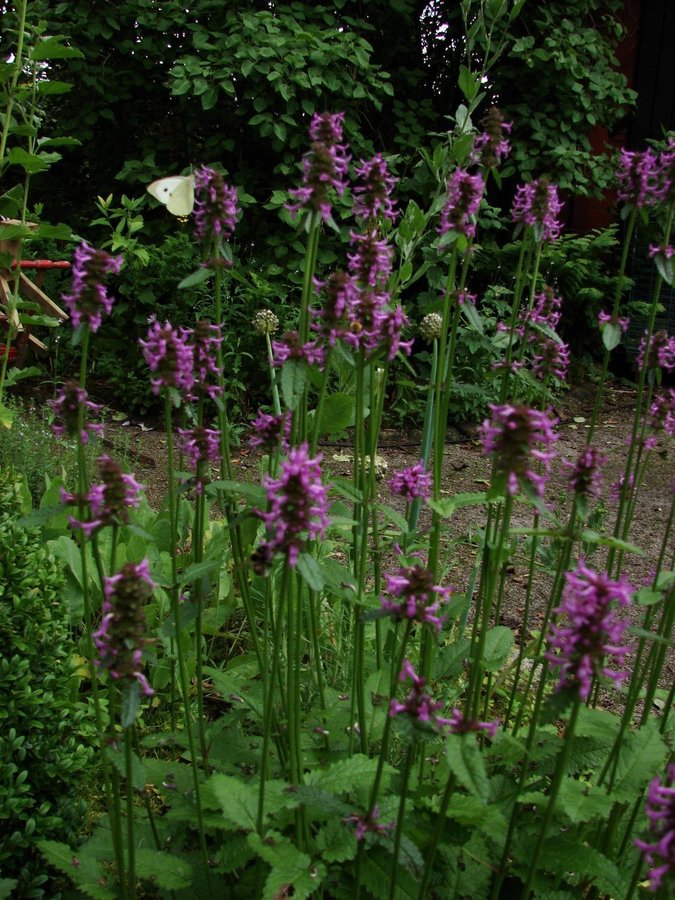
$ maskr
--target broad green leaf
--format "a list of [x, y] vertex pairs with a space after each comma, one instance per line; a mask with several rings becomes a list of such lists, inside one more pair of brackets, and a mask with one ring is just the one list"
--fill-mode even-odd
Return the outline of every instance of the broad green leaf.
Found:
[[672, 258], [667, 258], [661, 254], [657, 254], [654, 259], [657, 269], [662, 278], [668, 285], [672, 285], [673, 281], [673, 263]]
[[635, 732], [625, 734], [619, 753], [612, 793], [615, 799], [633, 799], [652, 778], [662, 770], [666, 755], [666, 749], [663, 738], [658, 729], [658, 724], [650, 719]]
[[344, 862], [355, 858], [357, 845], [352, 831], [338, 818], [331, 818], [319, 831], [316, 836], [316, 843], [321, 853], [321, 858], [327, 862]]
[[192, 868], [190, 863], [173, 853], [168, 853], [149, 848], [136, 848], [136, 873], [142, 879], [148, 880], [165, 890], [181, 890], [190, 888], [192, 881]]
[[58, 59], [75, 58], [81, 59], [85, 56], [81, 51], [73, 47], [65, 45], [61, 42], [67, 40], [66, 36], [60, 35], [53, 35], [38, 41], [31, 51], [30, 56], [33, 61], [45, 61]]
[[[48, 863], [67, 875], [86, 896], [99, 900], [113, 900], [117, 896], [112, 881], [101, 862], [86, 853], [86, 844], [75, 852], [65, 843], [44, 840], [38, 842], [38, 847]], [[106, 883], [111, 880], [111, 886], [108, 890]]]
[[13, 892], [19, 881], [12, 879], [0, 878], [0, 900], [6, 900], [13, 896]]
[[467, 300], [461, 307], [462, 314], [466, 319], [470, 326], [481, 335], [484, 334], [484, 331], [482, 318], [473, 303]]
[[207, 268], [201, 268], [186, 276], [178, 285], [178, 289], [186, 289], [203, 283], [209, 280], [214, 274], [214, 270]]
[[621, 338], [621, 329], [618, 323], [607, 322], [602, 328], [602, 340], [605, 347], [608, 351], [611, 351], [619, 345]]
[[48, 96], [67, 93], [72, 90], [73, 84], [68, 82], [58, 81], [39, 81], [37, 85], [38, 93], [43, 96]]
[[466, 66], [461, 65], [458, 80], [459, 86], [465, 98], [470, 102], [473, 100], [479, 88], [479, 83], [476, 78]]
[[514, 636], [512, 630], [504, 626], [496, 626], [487, 632], [483, 657], [483, 664], [486, 671], [491, 672], [496, 672], [507, 662], [514, 645]]
[[[391, 855], [378, 847], [371, 849], [364, 855], [362, 865], [362, 883], [376, 900], [390, 900], [391, 868]], [[406, 868], [400, 867], [398, 873], [395, 900], [419, 900], [419, 884]]]
[[344, 430], [351, 422], [353, 411], [353, 400], [347, 393], [334, 393], [325, 399], [321, 413], [319, 428], [319, 434], [338, 434]]
[[298, 558], [297, 566], [298, 570], [311, 589], [315, 591], [321, 591], [325, 583], [324, 577], [319, 563], [310, 553], [302, 552]]
[[14, 412], [10, 409], [1, 404], [0, 405], [0, 426], [7, 429], [11, 429], [14, 416]]
[[474, 734], [448, 734], [446, 741], [446, 754], [450, 768], [460, 784], [481, 801], [487, 803], [489, 790], [487, 773], [482, 755]]
[[195, 582], [203, 578], [205, 578], [218, 571], [220, 567], [220, 560], [207, 560], [198, 563], [194, 563], [187, 568], [181, 575], [179, 579], [179, 584], [182, 585]]
[[140, 686], [138, 680], [134, 679], [132, 680], [127, 680], [122, 690], [122, 698], [120, 719], [122, 728], [126, 729], [133, 725], [138, 715], [141, 700], [140, 693]]
[[248, 831], [255, 831], [257, 819], [259, 790], [257, 785], [243, 782], [240, 778], [221, 774], [217, 774], [210, 779], [209, 783], [222, 809], [225, 819], [238, 827]]
[[281, 384], [284, 401], [288, 409], [292, 411], [296, 410], [300, 403], [307, 385], [308, 376], [307, 371], [307, 366], [304, 360], [290, 359], [283, 364], [281, 375]]
[[573, 824], [590, 821], [599, 817], [603, 818], [608, 815], [614, 803], [613, 797], [609, 796], [604, 788], [599, 788], [589, 783], [575, 778], [567, 777], [562, 780], [558, 797], [558, 803], [561, 809]]
[[436, 512], [443, 518], [450, 518], [457, 509], [475, 505], [480, 505], [487, 502], [488, 498], [486, 492], [462, 493], [438, 501], [428, 500], [429, 507]]
[[643, 550], [635, 545], [623, 540], [614, 537], [610, 535], [604, 535], [592, 530], [583, 530], [581, 538], [583, 542], [590, 543], [610, 547], [627, 552], [636, 554], [641, 556], [645, 555]]
[[[370, 785], [375, 774], [378, 764], [377, 759], [367, 757], [361, 754], [356, 754], [350, 758], [338, 761], [325, 768], [316, 769], [306, 775], [305, 784], [338, 794], [351, 792], [356, 788]], [[385, 765], [385, 772], [390, 776], [393, 770], [391, 766]]]
[[627, 896], [628, 880], [611, 860], [598, 851], [578, 841], [567, 840], [561, 836], [547, 839], [543, 846], [539, 864], [540, 869], [561, 875], [572, 873], [593, 883], [600, 893], [612, 897], [619, 898]]
[[[146, 774], [141, 760], [136, 753], [132, 752], [132, 783], [134, 790], [141, 791], [145, 788], [146, 782]], [[122, 777], [126, 779], [126, 769], [125, 754], [123, 749], [116, 749], [111, 745], [105, 749], [107, 757], [113, 764]]]
[[323, 865], [314, 863], [310, 857], [296, 848], [289, 839], [277, 832], [271, 831], [266, 833], [263, 840], [256, 832], [248, 835], [249, 846], [267, 863], [272, 867], [265, 883], [262, 896], [263, 900], [277, 900], [281, 897], [291, 895], [299, 900], [309, 897], [318, 888], [327, 871]]

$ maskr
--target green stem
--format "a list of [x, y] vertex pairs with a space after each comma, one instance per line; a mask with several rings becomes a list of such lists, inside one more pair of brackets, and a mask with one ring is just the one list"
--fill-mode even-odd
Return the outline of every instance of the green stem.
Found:
[[401, 841], [403, 830], [403, 824], [405, 813], [405, 809], [409, 788], [410, 774], [414, 757], [414, 744], [408, 748], [402, 777], [403, 781], [401, 791], [394, 840], [394, 845], [392, 859], [392, 866], [389, 890], [389, 900], [395, 900], [396, 894], [396, 887], [398, 872]]
[[127, 826], [127, 871], [128, 897], [132, 900], [136, 897], [135, 836], [134, 798], [133, 793], [133, 770], [132, 737], [133, 727], [127, 727], [124, 732], [125, 758], [125, 782]]

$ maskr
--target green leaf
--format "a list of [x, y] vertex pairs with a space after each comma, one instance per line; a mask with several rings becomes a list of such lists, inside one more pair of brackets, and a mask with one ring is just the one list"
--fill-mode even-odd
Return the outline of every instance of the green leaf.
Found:
[[[373, 848], [364, 855], [362, 865], [362, 880], [369, 893], [377, 900], [389, 900], [391, 894], [390, 890], [391, 876], [391, 855], [380, 848]], [[419, 896], [419, 885], [407, 869], [400, 867], [398, 873], [395, 900], [416, 900]]]
[[297, 566], [298, 570], [311, 589], [315, 591], [321, 591], [325, 583], [324, 577], [318, 562], [310, 553], [302, 552], [298, 558]]
[[458, 81], [459, 86], [465, 98], [470, 102], [473, 100], [479, 88], [479, 83], [476, 78], [466, 66], [461, 65]]
[[179, 579], [179, 584], [182, 585], [198, 581], [206, 577], [219, 570], [221, 561], [219, 560], [208, 560], [197, 563], [192, 563], [181, 575]]
[[[141, 791], [145, 788], [146, 782], [146, 773], [140, 758], [132, 751], [132, 785], [135, 790]], [[110, 744], [105, 751], [107, 757], [113, 764], [122, 777], [126, 779], [126, 768], [125, 753], [123, 749], [117, 749]]]
[[0, 900], [7, 900], [7, 898], [12, 898], [14, 890], [18, 884], [18, 880], [12, 879], [0, 878]]
[[595, 786], [588, 782], [582, 781], [575, 778], [568, 777], [563, 779], [558, 797], [559, 806], [573, 824], [590, 821], [599, 817], [604, 818], [608, 815], [614, 803], [614, 797], [608, 795], [604, 788]]
[[602, 328], [602, 338], [603, 344], [608, 351], [612, 351], [620, 343], [621, 337], [621, 329], [618, 323], [607, 322]]
[[[361, 754], [356, 754], [350, 758], [338, 761], [325, 768], [313, 770], [306, 776], [305, 783], [336, 794], [350, 793], [356, 788], [370, 785], [377, 769], [378, 761]], [[390, 775], [393, 771], [391, 766], [385, 765], [385, 771]]]
[[321, 853], [321, 858], [327, 862], [336, 862], [340, 863], [354, 859], [357, 849], [357, 845], [353, 834], [339, 818], [331, 818], [319, 831], [316, 836], [316, 844]]
[[240, 778], [221, 774], [217, 774], [210, 779], [209, 783], [217, 800], [221, 807], [225, 819], [234, 825], [246, 831], [255, 831], [257, 820], [259, 788], [256, 784], [242, 782]]
[[80, 50], [62, 43], [68, 37], [61, 35], [54, 35], [38, 41], [32, 49], [30, 56], [33, 61], [45, 61], [59, 59], [74, 58], [83, 59], [84, 55]]
[[12, 428], [12, 424], [14, 417], [14, 412], [10, 409], [1, 404], [0, 405], [0, 427], [8, 429]]
[[53, 841], [38, 841], [37, 846], [49, 864], [70, 877], [79, 890], [95, 900], [113, 900], [118, 895], [112, 889], [108, 890], [105, 886], [109, 876], [101, 863], [86, 852], [86, 844], [75, 853], [67, 844]]
[[446, 754], [450, 768], [461, 785], [484, 803], [487, 803], [489, 790], [487, 774], [481, 752], [474, 733], [462, 734], [448, 734], [446, 741]]
[[428, 506], [443, 518], [450, 518], [457, 509], [475, 505], [481, 505], [487, 502], [488, 498], [486, 492], [476, 493], [460, 493], [448, 498], [438, 501], [428, 500]]
[[630, 800], [639, 794], [642, 789], [663, 767], [666, 756], [666, 747], [656, 721], [650, 719], [635, 732], [625, 734], [619, 752], [613, 789], [614, 799]]
[[496, 626], [488, 631], [486, 636], [483, 663], [485, 670], [489, 672], [496, 672], [507, 662], [515, 642], [513, 632], [505, 626]]
[[33, 174], [46, 171], [52, 163], [61, 158], [59, 154], [30, 154], [20, 147], [16, 147], [11, 149], [7, 156], [9, 163], [13, 165], [19, 165], [27, 174]]
[[30, 377], [34, 377], [41, 374], [41, 370], [37, 367], [32, 366], [24, 369], [12, 368], [7, 371], [6, 375], [5, 386], [10, 387], [20, 380]]
[[135, 721], [138, 715], [140, 708], [140, 683], [135, 679], [131, 680], [127, 680], [122, 690], [121, 716], [120, 717], [121, 724], [124, 729], [129, 728]]
[[331, 395], [325, 399], [321, 413], [319, 428], [319, 434], [337, 434], [343, 431], [351, 422], [353, 411], [353, 400], [348, 394], [339, 392]]
[[604, 535], [592, 530], [584, 530], [581, 537], [584, 542], [610, 547], [643, 556], [645, 555], [642, 549], [628, 542], [614, 537], [610, 535]]
[[294, 411], [298, 408], [304, 394], [307, 384], [308, 377], [307, 370], [307, 366], [304, 360], [290, 359], [284, 363], [281, 373], [281, 385], [285, 404], [289, 410]]
[[323, 865], [313, 863], [310, 857], [296, 848], [289, 839], [274, 831], [268, 831], [263, 839], [256, 832], [248, 835], [248, 844], [271, 868], [263, 889], [262, 900], [276, 900], [283, 896], [291, 896], [303, 900], [316, 890], [325, 876], [326, 870]]
[[654, 262], [660, 275], [668, 285], [672, 285], [673, 281], [673, 263], [672, 258], [667, 258], [661, 254], [657, 254], [654, 258]]
[[178, 285], [178, 289], [184, 289], [196, 286], [205, 282], [212, 278], [214, 274], [213, 270], [209, 268], [201, 268], [186, 276]]
[[483, 320], [480, 314], [472, 302], [467, 301], [461, 305], [461, 312], [471, 327], [480, 334], [484, 334]]
[[68, 82], [58, 81], [39, 81], [37, 85], [38, 94], [44, 96], [48, 96], [67, 93], [72, 90], [73, 84]]
[[627, 896], [628, 880], [611, 860], [598, 851], [577, 841], [569, 841], [560, 835], [547, 839], [543, 846], [540, 861], [540, 869], [564, 876], [571, 872], [594, 883], [600, 893], [617, 898]]
[[136, 873], [142, 879], [151, 881], [164, 890], [181, 890], [190, 888], [192, 881], [192, 868], [190, 863], [174, 854], [170, 854], [149, 848], [136, 848]]

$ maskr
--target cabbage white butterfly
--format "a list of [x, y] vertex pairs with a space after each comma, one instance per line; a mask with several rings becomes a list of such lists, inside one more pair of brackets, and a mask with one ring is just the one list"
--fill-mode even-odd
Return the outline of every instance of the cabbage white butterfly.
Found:
[[194, 176], [177, 176], [167, 177], [153, 182], [145, 188], [153, 197], [166, 206], [169, 212], [178, 217], [188, 216], [192, 212], [194, 205]]

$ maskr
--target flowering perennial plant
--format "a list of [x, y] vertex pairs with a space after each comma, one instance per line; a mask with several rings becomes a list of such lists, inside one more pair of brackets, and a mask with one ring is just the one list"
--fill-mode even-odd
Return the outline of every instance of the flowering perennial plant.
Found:
[[221, 173], [209, 167], [203, 166], [195, 171], [194, 178], [195, 187], [194, 230], [196, 240], [203, 244], [215, 238], [229, 240], [234, 232], [239, 212], [236, 188], [225, 183]]
[[624, 608], [630, 606], [635, 589], [623, 576], [618, 580], [611, 579], [606, 573], [598, 573], [587, 567], [581, 559], [576, 569], [567, 573], [562, 603], [554, 612], [559, 618], [548, 636], [549, 649], [545, 655], [552, 664], [560, 667], [558, 689], [572, 687], [584, 701], [589, 697], [594, 678], [601, 674], [611, 678], [618, 686], [629, 676], [625, 670], [609, 668], [605, 659], [612, 656], [620, 667], [631, 649], [622, 639], [629, 623], [616, 618], [615, 605]]
[[179, 446], [182, 453], [186, 455], [189, 467], [195, 470], [201, 465], [212, 463], [218, 463], [220, 459], [220, 430], [202, 427], [197, 427], [190, 429], [178, 429], [179, 439]]
[[447, 602], [453, 590], [451, 587], [442, 587], [435, 584], [433, 573], [421, 566], [399, 568], [395, 573], [385, 573], [386, 590], [395, 600], [382, 596], [380, 601], [382, 610], [398, 620], [407, 620], [430, 625], [433, 630], [440, 632], [444, 619], [438, 615], [442, 604]]
[[153, 317], [145, 340], [139, 340], [144, 357], [150, 369], [156, 375], [151, 380], [153, 392], [157, 395], [162, 388], [174, 389], [184, 396], [189, 397], [194, 386], [194, 348], [190, 340], [190, 332], [183, 328], [176, 329], [168, 322], [162, 324]]
[[652, 841], [648, 842], [636, 839], [635, 844], [641, 850], [649, 868], [650, 889], [655, 892], [661, 887], [665, 879], [675, 878], [675, 764], [671, 763], [662, 782], [658, 777], [654, 778], [649, 785], [646, 809]]
[[88, 505], [89, 519], [82, 522], [70, 516], [69, 521], [72, 527], [80, 528], [88, 537], [95, 531], [105, 526], [117, 526], [129, 524], [129, 510], [139, 507], [143, 485], [139, 484], [132, 475], [124, 473], [119, 465], [108, 456], [100, 456], [97, 461], [101, 482], [92, 485], [88, 493], [83, 496], [62, 491], [61, 498], [66, 505]]
[[251, 424], [252, 432], [248, 440], [249, 446], [253, 448], [259, 448], [268, 452], [276, 450], [281, 445], [285, 449], [289, 447], [291, 420], [287, 411], [278, 415], [271, 415], [259, 410], [257, 415]]
[[118, 274], [122, 264], [122, 257], [114, 257], [102, 250], [98, 250], [84, 242], [74, 252], [71, 293], [62, 295], [62, 299], [71, 317], [73, 328], [83, 324], [88, 325], [92, 333], [98, 331], [104, 315], [110, 315], [114, 301], [107, 291], [105, 284], [106, 277], [110, 274]]
[[367, 223], [381, 216], [393, 223], [397, 217], [396, 204], [392, 197], [393, 190], [397, 182], [389, 172], [387, 164], [379, 152], [370, 160], [361, 162], [355, 169], [357, 182], [353, 189], [354, 200], [353, 211], [355, 217]]
[[488, 112], [483, 123], [485, 131], [475, 137], [473, 151], [471, 159], [472, 163], [480, 165], [484, 168], [491, 169], [498, 167], [503, 160], [510, 154], [511, 147], [508, 137], [512, 128], [512, 123], [505, 122], [499, 108], [492, 106]]
[[575, 464], [563, 459], [563, 465], [571, 470], [567, 481], [569, 489], [575, 496], [598, 499], [601, 491], [602, 477], [602, 468], [606, 462], [606, 456], [591, 446], [586, 446], [579, 455]]
[[623, 149], [620, 155], [620, 160], [616, 175], [618, 186], [617, 196], [620, 201], [631, 207], [640, 208], [653, 206], [663, 200], [668, 187], [664, 183], [659, 157], [649, 148], [642, 152], [634, 152]]
[[670, 337], [664, 329], [653, 333], [647, 351], [647, 335], [642, 336], [637, 357], [637, 366], [649, 370], [661, 368], [667, 372], [675, 371], [675, 337]]
[[[520, 483], [532, 485], [538, 496], [543, 495], [553, 454], [552, 448], [557, 438], [554, 429], [556, 421], [543, 412], [523, 406], [499, 405], [490, 404], [493, 419], [484, 421], [480, 429], [484, 452], [494, 458], [499, 471], [507, 475], [507, 489], [510, 494], [516, 494]], [[540, 463], [543, 471], [536, 472], [532, 467], [533, 460]]]
[[425, 470], [424, 462], [420, 460], [417, 464], [407, 467], [400, 471], [395, 473], [388, 483], [390, 489], [393, 494], [403, 497], [407, 502], [411, 502], [416, 498], [427, 500], [431, 495], [431, 477]]
[[311, 150], [303, 159], [303, 184], [300, 188], [289, 191], [297, 202], [287, 207], [294, 217], [301, 208], [319, 214], [324, 221], [331, 217], [332, 209], [330, 198], [331, 188], [341, 197], [347, 185], [346, 178], [350, 156], [343, 141], [344, 113], [314, 115], [310, 127]]
[[518, 187], [512, 208], [512, 219], [534, 229], [535, 239], [544, 243], [553, 242], [559, 237], [562, 226], [559, 217], [563, 204], [558, 198], [557, 187], [549, 183], [547, 179], [541, 178]]
[[476, 233], [476, 217], [484, 194], [485, 186], [483, 176], [479, 174], [473, 175], [461, 169], [456, 169], [452, 176], [448, 188], [446, 201], [441, 214], [438, 230], [442, 237], [450, 231], [473, 238]]
[[190, 334], [193, 350], [194, 370], [193, 393], [194, 397], [204, 396], [214, 399], [222, 394], [222, 387], [219, 383], [219, 375], [217, 359], [217, 352], [222, 343], [221, 327], [204, 320], [199, 320]]
[[[89, 400], [87, 391], [74, 380], [68, 380], [63, 385], [55, 399], [47, 401], [55, 416], [55, 420], [52, 429], [55, 436], [61, 437], [65, 435], [78, 438], [82, 444], [87, 444], [91, 433], [103, 437], [103, 424], [89, 422], [88, 418], [90, 414], [97, 414], [102, 410], [102, 406]], [[78, 431], [81, 415], [82, 417], [82, 428]]]
[[257, 512], [267, 527], [270, 538], [261, 547], [263, 557], [270, 560], [275, 552], [285, 553], [290, 567], [297, 565], [298, 556], [308, 540], [323, 537], [328, 526], [327, 507], [328, 488], [322, 484], [320, 463], [321, 455], [310, 458], [307, 443], [289, 450], [287, 458], [281, 462], [281, 473], [278, 479], [267, 477], [264, 482], [269, 505], [268, 512]]
[[115, 575], [105, 580], [104, 591], [103, 616], [99, 628], [93, 635], [93, 641], [98, 653], [96, 663], [99, 668], [107, 670], [111, 678], [116, 681], [137, 681], [145, 695], [150, 695], [154, 693], [141, 668], [143, 649], [147, 643], [146, 632], [145, 606], [156, 584], [151, 579], [148, 562], [145, 558], [140, 564], [128, 563]]

